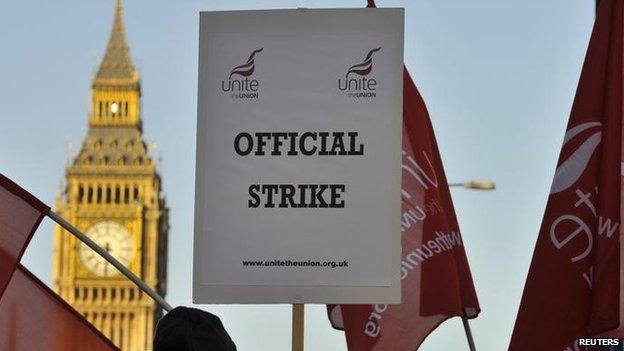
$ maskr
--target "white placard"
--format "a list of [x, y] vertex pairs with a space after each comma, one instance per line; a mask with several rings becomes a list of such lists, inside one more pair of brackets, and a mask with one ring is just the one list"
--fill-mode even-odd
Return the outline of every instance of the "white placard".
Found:
[[200, 35], [193, 297], [194, 303], [400, 303], [400, 209], [403, 52], [403, 9], [347, 9], [313, 10], [295, 10], [218, 12], [201, 12]]

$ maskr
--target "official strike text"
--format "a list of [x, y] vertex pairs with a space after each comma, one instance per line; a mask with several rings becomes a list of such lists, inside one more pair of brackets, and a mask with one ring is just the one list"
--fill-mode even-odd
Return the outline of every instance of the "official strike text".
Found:
[[[234, 139], [234, 149], [237, 155], [245, 157], [250, 156], [364, 156], [364, 144], [358, 140], [359, 132], [267, 132], [249, 133], [243, 132], [236, 135]], [[251, 184], [248, 189], [249, 197], [248, 208], [345, 208], [346, 184]]]
[[339, 184], [300, 184], [296, 185], [286, 184], [252, 184], [249, 188], [250, 199], [247, 205], [251, 208], [256, 208], [262, 205], [267, 208], [272, 208], [276, 207], [283, 208], [343, 208], [345, 204], [341, 198], [345, 190], [345, 185]]
[[361, 156], [364, 152], [364, 145], [358, 142], [358, 132], [305, 132], [301, 133], [297, 132], [261, 132], [252, 134], [243, 132], [238, 134], [234, 140], [234, 148], [237, 154], [241, 156], [247, 156], [253, 153], [256, 156], [279, 156], [283, 155], [294, 156], [302, 155], [307, 156], [319, 155], [320, 156]]

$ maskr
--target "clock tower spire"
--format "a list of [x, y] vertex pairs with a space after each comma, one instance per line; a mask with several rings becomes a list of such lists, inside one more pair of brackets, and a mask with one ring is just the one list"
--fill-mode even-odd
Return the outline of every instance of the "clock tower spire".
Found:
[[96, 79], [104, 81], [108, 79], [125, 79], [138, 82], [138, 75], [129, 54], [129, 48], [127, 42], [123, 20], [123, 6], [121, 0], [116, 0], [115, 15], [106, 51], [96, 76]]
[[92, 82], [92, 103], [89, 123], [90, 127], [105, 126], [130, 126], [141, 129], [140, 106], [140, 100], [141, 92], [139, 75], [131, 59], [123, 21], [123, 6], [121, 0], [116, 0], [115, 15], [104, 57]]
[[[116, 0], [114, 18], [105, 54], [97, 72], [92, 78], [90, 108], [87, 134], [77, 155], [67, 166], [65, 172], [66, 182], [56, 203], [57, 212], [84, 232], [163, 296], [166, 292], [166, 267], [167, 257], [168, 211], [162, 191], [160, 176], [142, 135], [141, 108], [141, 87], [138, 73], [131, 59], [123, 19], [123, 8], [121, 0]], [[136, 351], [151, 350], [154, 327], [161, 312], [157, 304], [121, 275], [110, 265], [60, 227], [55, 227], [53, 276], [55, 290], [97, 328], [123, 350]]]

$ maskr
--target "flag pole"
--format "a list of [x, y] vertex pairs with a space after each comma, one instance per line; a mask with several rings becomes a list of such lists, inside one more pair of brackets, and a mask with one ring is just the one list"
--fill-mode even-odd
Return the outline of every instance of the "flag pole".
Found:
[[293, 304], [292, 307], [292, 351], [304, 351], [304, 304]]
[[469, 322], [467, 317], [463, 316], [461, 317], [462, 319], [463, 325], [466, 335], [470, 350], [471, 351], [476, 351], [476, 349], [474, 341], [470, 327]]
[[116, 268], [124, 275], [140, 288], [144, 292], [157, 302], [160, 306], [168, 312], [172, 310], [172, 307], [159, 295], [143, 281], [117, 260], [104, 249], [98, 245], [87, 236], [52, 210], [47, 213], [49, 217], [58, 224], [72, 234], [102, 257]]

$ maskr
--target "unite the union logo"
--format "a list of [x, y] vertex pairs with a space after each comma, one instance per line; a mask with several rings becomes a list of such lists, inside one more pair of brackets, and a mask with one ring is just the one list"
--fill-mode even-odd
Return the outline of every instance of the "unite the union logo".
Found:
[[381, 50], [381, 46], [370, 50], [361, 62], [351, 66], [347, 70], [344, 79], [338, 78], [338, 89], [341, 91], [347, 92], [347, 96], [353, 98], [372, 98], [376, 97], [377, 81], [374, 77], [369, 77], [369, 75], [373, 69], [373, 54]]
[[233, 68], [230, 72], [227, 80], [221, 80], [221, 88], [223, 92], [229, 92], [232, 99], [257, 99], [259, 96], [259, 89], [260, 83], [257, 79], [253, 79], [252, 76], [255, 71], [255, 56], [263, 50], [263, 48], [253, 50], [246, 62]]
[[601, 141], [602, 137], [602, 124], [598, 122], [587, 122], [573, 127], [566, 131], [562, 148], [566, 146], [572, 139], [578, 138], [578, 135], [587, 130], [593, 129], [594, 131], [589, 136], [585, 136], [584, 140], [581, 145], [576, 148], [573, 152], [566, 156], [562, 163], [557, 167], [550, 193], [552, 195], [568, 189], [580, 178], [588, 165], [591, 158]]

